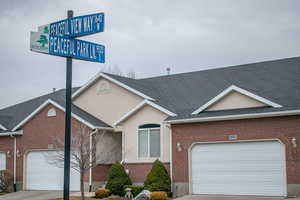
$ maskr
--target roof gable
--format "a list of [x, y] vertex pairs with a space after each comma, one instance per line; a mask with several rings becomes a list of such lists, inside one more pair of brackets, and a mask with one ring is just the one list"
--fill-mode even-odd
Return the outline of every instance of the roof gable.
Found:
[[146, 100], [143, 101], [131, 110], [124, 115], [118, 120], [114, 123], [114, 126], [116, 126], [122, 122], [127, 119], [138, 111], [146, 105], [148, 105], [166, 114], [170, 116], [176, 116], [176, 114], [171, 112], [168, 110], [150, 101]]
[[[12, 129], [12, 131], [16, 131], [17, 130], [29, 121], [38, 113], [44, 108], [48, 105], [50, 104], [63, 111], [64, 112], [65, 112], [65, 108], [54, 101], [50, 99], [48, 99], [37, 108], [25, 118]], [[73, 118], [77, 119], [79, 121], [87, 126], [92, 129], [98, 128], [107, 129], [112, 129], [109, 127], [99, 127], [92, 124], [81, 117], [77, 115], [72, 112], [71, 114]]]
[[[100, 72], [90, 80], [83, 86], [75, 92], [72, 96], [72, 98], [75, 98], [83, 92], [92, 85], [101, 77], [110, 81], [116, 84], [121, 87], [126, 89], [131, 92], [145, 99], [151, 100], [154, 101], [154, 99], [139, 91], [119, 81], [104, 73]], [[123, 78], [125, 78], [124, 76]]]
[[198, 114], [203, 111], [206, 110], [211, 111], [220, 110], [235, 109], [257, 107], [269, 106], [277, 108], [282, 107], [282, 106], [265, 98], [262, 97], [243, 89], [238, 87], [234, 85], [232, 85], [207, 102], [192, 113], [193, 115]]
[[213, 111], [228, 110], [239, 109], [248, 108], [263, 107], [268, 106], [268, 105], [264, 103], [253, 98], [247, 96], [235, 91], [232, 91], [226, 95], [218, 101], [213, 104], [204, 110], [207, 111]]

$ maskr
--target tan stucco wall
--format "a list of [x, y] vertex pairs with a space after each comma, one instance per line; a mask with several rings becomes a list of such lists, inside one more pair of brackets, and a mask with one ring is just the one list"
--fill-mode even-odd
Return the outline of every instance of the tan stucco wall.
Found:
[[211, 111], [220, 110], [235, 109], [242, 108], [261, 107], [266, 105], [252, 98], [246, 96], [237, 92], [231, 92], [216, 103], [211, 106], [206, 110]]
[[[83, 93], [73, 100], [73, 103], [84, 110], [90, 113], [101, 120], [111, 125], [139, 103], [144, 99], [115, 84], [107, 80], [101, 78], [90, 87], [91, 88], [86, 89]], [[109, 90], [104, 92], [99, 93], [98, 89], [102, 82], [105, 81], [109, 83]]]
[[163, 120], [167, 118], [168, 116], [160, 111], [150, 106], [146, 105], [133, 115], [121, 124], [123, 132], [123, 157], [126, 163], [149, 162], [153, 162], [157, 158], [152, 158], [144, 159], [138, 158], [138, 126], [151, 123], [157, 124], [161, 124], [160, 140], [161, 144], [161, 155], [160, 160], [164, 162], [169, 162], [170, 148], [170, 136], [171, 132], [170, 128], [163, 124], [162, 125]]

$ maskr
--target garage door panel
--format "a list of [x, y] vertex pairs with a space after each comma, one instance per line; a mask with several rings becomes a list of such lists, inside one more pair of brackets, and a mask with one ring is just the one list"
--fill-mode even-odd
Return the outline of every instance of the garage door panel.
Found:
[[6, 168], [6, 154], [4, 152], [0, 152], [0, 170], [5, 170]]
[[[39, 151], [35, 152], [31, 152], [27, 155], [26, 172], [26, 188], [29, 190], [63, 190], [63, 182], [64, 172], [63, 168], [57, 166], [53, 164], [54, 163], [48, 160], [56, 153], [52, 151]], [[79, 191], [79, 174], [76, 170], [71, 170], [71, 174], [70, 189], [75, 191]]]
[[228, 143], [218, 144], [200, 144], [192, 148], [192, 190], [194, 194], [216, 194], [239, 195], [256, 195], [279, 196], [286, 196], [285, 185], [285, 179], [284, 172], [285, 166], [283, 145], [275, 141], [271, 141], [269, 142]]

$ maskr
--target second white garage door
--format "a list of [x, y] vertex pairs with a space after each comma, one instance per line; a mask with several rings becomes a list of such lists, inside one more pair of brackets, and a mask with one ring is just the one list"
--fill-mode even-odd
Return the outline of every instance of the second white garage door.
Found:
[[284, 149], [283, 145], [276, 141], [269, 141], [267, 142], [255, 142], [208, 144], [201, 144], [197, 145], [192, 148], [191, 157], [192, 170], [191, 172], [192, 180], [191, 185], [193, 194], [211, 194], [234, 195], [252, 195], [275, 196], [286, 196], [285, 160]]
[[[48, 162], [47, 159], [51, 158], [51, 154], [56, 154], [52, 151], [38, 151], [34, 152], [30, 152], [27, 156], [26, 167], [26, 190], [63, 190], [63, 168], [60, 168]], [[72, 169], [71, 174], [70, 189], [73, 191], [80, 191], [80, 176], [78, 172]]]

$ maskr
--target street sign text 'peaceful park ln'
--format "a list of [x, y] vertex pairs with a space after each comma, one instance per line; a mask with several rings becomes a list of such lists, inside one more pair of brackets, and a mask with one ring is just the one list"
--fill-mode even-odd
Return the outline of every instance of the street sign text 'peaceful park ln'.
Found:
[[77, 37], [102, 32], [104, 31], [104, 13], [100, 13], [89, 15], [73, 17], [73, 11], [69, 10], [67, 13], [68, 18], [60, 21], [38, 27], [38, 32], [31, 32], [30, 41], [30, 50], [36, 52], [59, 56], [66, 57], [66, 93], [65, 98], [66, 102], [65, 107], [65, 129], [64, 152], [64, 187], [63, 200], [69, 200], [70, 188], [70, 170], [71, 134], [72, 136], [71, 127], [71, 115], [72, 105], [71, 101], [72, 91], [72, 58], [101, 63], [105, 63], [105, 47], [102, 45], [82, 40], [76, 39], [74, 38]]
[[105, 61], [105, 47], [102, 45], [73, 38], [76, 37], [93, 34], [99, 32], [103, 32], [104, 28], [104, 14], [102, 13], [95, 14], [75, 17], [74, 17], [63, 20], [42, 26], [38, 27], [38, 32], [31, 32], [30, 43], [30, 48], [32, 51], [54, 55], [68, 57], [95, 62], [104, 63]]

